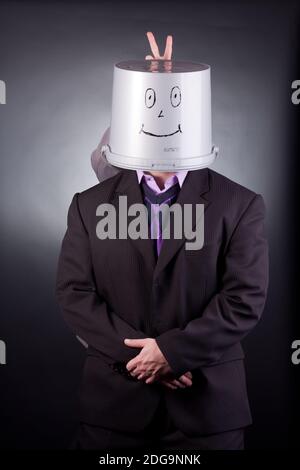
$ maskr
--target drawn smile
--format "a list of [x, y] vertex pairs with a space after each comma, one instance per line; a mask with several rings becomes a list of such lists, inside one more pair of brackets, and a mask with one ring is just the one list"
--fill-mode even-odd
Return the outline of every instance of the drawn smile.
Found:
[[155, 134], [144, 130], [144, 125], [143, 123], [141, 129], [139, 133], [144, 133], [144, 134], [156, 137], [163, 137], [172, 136], [178, 133], [182, 133], [181, 127], [179, 123], [178, 126], [177, 130], [169, 134]]

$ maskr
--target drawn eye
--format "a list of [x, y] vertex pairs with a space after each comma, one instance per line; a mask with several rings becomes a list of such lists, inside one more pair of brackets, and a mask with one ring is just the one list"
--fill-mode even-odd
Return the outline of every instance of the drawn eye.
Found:
[[176, 86], [172, 88], [170, 95], [170, 100], [173, 107], [176, 107], [180, 105], [181, 101], [181, 92], [179, 87], [177, 86]]
[[156, 95], [154, 89], [150, 88], [148, 88], [145, 93], [145, 103], [147, 107], [148, 108], [152, 108], [154, 105], [156, 101]]

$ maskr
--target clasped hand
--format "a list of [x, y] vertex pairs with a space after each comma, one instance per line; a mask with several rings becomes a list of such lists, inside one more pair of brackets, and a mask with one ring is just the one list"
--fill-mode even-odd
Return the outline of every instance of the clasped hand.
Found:
[[147, 385], [155, 382], [159, 382], [166, 387], [171, 389], [184, 388], [188, 387], [192, 385], [192, 376], [191, 372], [187, 372], [177, 379], [172, 376], [172, 371], [165, 357], [161, 351], [155, 339], [151, 338], [146, 338], [142, 339], [125, 339], [124, 341], [125, 345], [135, 348], [142, 348], [138, 355], [128, 362], [126, 366], [131, 375], [139, 380], [143, 380]]

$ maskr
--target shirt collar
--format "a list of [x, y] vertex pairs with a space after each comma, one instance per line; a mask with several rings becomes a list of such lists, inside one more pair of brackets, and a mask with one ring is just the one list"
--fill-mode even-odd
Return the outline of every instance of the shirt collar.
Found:
[[[175, 172], [175, 177], [176, 175], [179, 184], [181, 188], [186, 177], [188, 172], [188, 170], [180, 170], [182, 171]], [[146, 176], [143, 170], [136, 170], [138, 181], [139, 185], [144, 175]], [[149, 176], [153, 176], [151, 175], [146, 175]]]

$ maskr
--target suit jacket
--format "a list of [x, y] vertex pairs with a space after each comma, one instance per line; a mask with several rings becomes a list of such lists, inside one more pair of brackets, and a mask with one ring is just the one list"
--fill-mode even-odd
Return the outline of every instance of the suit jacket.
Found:
[[[197, 251], [185, 250], [185, 239], [165, 239], [156, 264], [151, 239], [99, 239], [96, 234], [96, 209], [99, 204], [110, 203], [118, 210], [118, 197], [126, 194], [128, 206], [134, 203], [144, 204], [135, 171], [123, 170], [109, 179], [73, 197], [68, 214], [68, 226], [62, 245], [58, 266], [56, 295], [66, 321], [74, 333], [86, 341], [88, 346], [81, 388], [81, 420], [89, 423], [124, 431], [139, 431], [149, 423], [161, 398], [165, 399], [171, 417], [178, 428], [188, 435], [216, 433], [249, 425], [251, 421], [244, 370], [244, 354], [240, 342], [256, 325], [263, 311], [268, 283], [268, 250], [264, 227], [265, 207], [262, 197], [208, 168], [189, 172], [178, 195], [177, 204], [204, 204], [204, 247]], [[185, 389], [170, 390], [157, 383], [149, 385], [125, 375], [123, 365], [140, 351], [124, 345], [124, 338], [140, 338], [154, 337], [177, 377], [190, 370], [193, 375], [193, 385]]]

